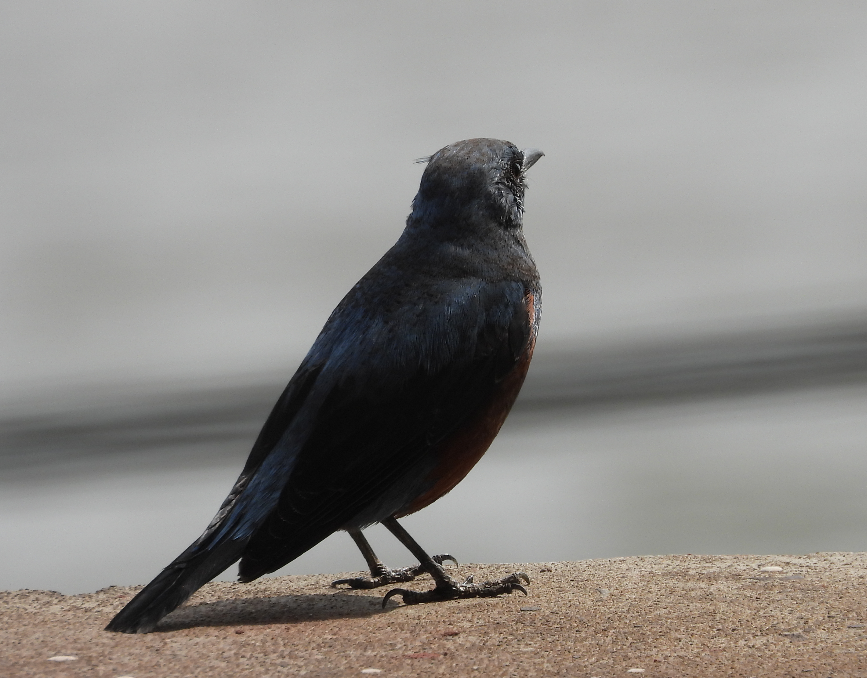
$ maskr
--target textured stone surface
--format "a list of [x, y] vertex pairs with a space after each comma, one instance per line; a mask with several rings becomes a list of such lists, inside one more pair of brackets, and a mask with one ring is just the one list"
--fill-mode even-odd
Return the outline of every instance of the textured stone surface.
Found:
[[[474, 575], [477, 582], [522, 569], [533, 579], [529, 594], [408, 607], [392, 602], [385, 611], [379, 607], [383, 591], [347, 592], [329, 588], [332, 575], [271, 578], [248, 584], [211, 583], [163, 622], [156, 633], [133, 636], [107, 633], [101, 629], [137, 589], [112, 587], [90, 594], [71, 596], [30, 590], [0, 593], [0, 676], [97, 676], [101, 677], [355, 675], [406, 676], [448, 675], [539, 676], [866, 676], [867, 668], [867, 553], [825, 553], [802, 556], [660, 556], [559, 563], [460, 566], [458, 576]], [[429, 586], [427, 580], [409, 586]]]

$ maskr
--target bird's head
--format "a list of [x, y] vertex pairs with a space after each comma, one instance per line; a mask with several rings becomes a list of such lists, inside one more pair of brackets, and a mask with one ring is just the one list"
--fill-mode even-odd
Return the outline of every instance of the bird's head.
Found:
[[525, 175], [528, 169], [544, 155], [539, 149], [519, 150], [512, 142], [481, 138], [456, 142], [441, 149], [429, 157], [419, 160], [427, 163], [408, 223], [440, 229], [465, 228], [467, 224], [481, 220], [487, 223], [493, 222], [506, 229], [519, 229], [522, 224], [524, 194], [526, 189]]

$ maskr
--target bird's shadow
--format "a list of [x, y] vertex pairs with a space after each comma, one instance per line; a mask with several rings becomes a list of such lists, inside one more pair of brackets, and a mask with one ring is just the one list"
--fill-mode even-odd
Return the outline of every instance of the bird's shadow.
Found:
[[395, 605], [393, 603], [383, 610], [381, 596], [359, 595], [336, 592], [331, 594], [285, 595], [270, 597], [259, 597], [239, 598], [190, 605], [177, 609], [159, 623], [156, 632], [167, 632], [198, 627], [213, 627], [239, 625], [291, 624], [332, 619], [367, 617], [385, 612]]

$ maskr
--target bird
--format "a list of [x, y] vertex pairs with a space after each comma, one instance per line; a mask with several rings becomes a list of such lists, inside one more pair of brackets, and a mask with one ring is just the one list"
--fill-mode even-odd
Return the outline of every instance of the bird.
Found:
[[[264, 423], [236, 482], [203, 534], [147, 585], [104, 627], [109, 631], [144, 634], [209, 581], [239, 560], [239, 582], [249, 582], [281, 568], [338, 530], [347, 531], [362, 553], [372, 576], [337, 580], [334, 585], [365, 590], [408, 581], [427, 573], [436, 583], [428, 592], [394, 588], [382, 599], [383, 608], [393, 595], [410, 604], [524, 592], [530, 581], [525, 573], [513, 573], [497, 581], [459, 583], [448, 574], [442, 563], [457, 560], [449, 554], [430, 556], [396, 520], [422, 509], [452, 490], [482, 457], [499, 431], [517, 397], [532, 359], [541, 317], [541, 282], [523, 233], [525, 174], [545, 153], [532, 148], [522, 150], [508, 141], [480, 138], [455, 142], [418, 161], [426, 165], [406, 223], [397, 241], [339, 302]], [[389, 569], [378, 558], [361, 531], [377, 522], [385, 526], [420, 562], [415, 568]]]

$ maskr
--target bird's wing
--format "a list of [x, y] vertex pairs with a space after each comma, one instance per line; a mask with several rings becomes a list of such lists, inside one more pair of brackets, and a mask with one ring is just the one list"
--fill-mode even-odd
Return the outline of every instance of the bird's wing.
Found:
[[[535, 319], [528, 316], [525, 284], [515, 281], [493, 283], [477, 280], [456, 282], [427, 296], [418, 304], [394, 303], [398, 315], [385, 318], [370, 317], [370, 309], [360, 309], [364, 322], [353, 322], [351, 304], [343, 320], [338, 319], [335, 339], [305, 398], [316, 412], [299, 409], [295, 419], [309, 417], [302, 445], [284, 434], [269, 455], [258, 461], [257, 476], [279, 475], [289, 454], [294, 462], [266, 516], [257, 524], [241, 564], [241, 580], [250, 580], [284, 565], [345, 524], [424, 465], [427, 453], [484, 405], [498, 384], [515, 366], [527, 348]], [[280, 434], [280, 403], [259, 439], [276, 439]], [[315, 364], [316, 346], [308, 358]], [[292, 400], [292, 395], [286, 397], [286, 412]]]

